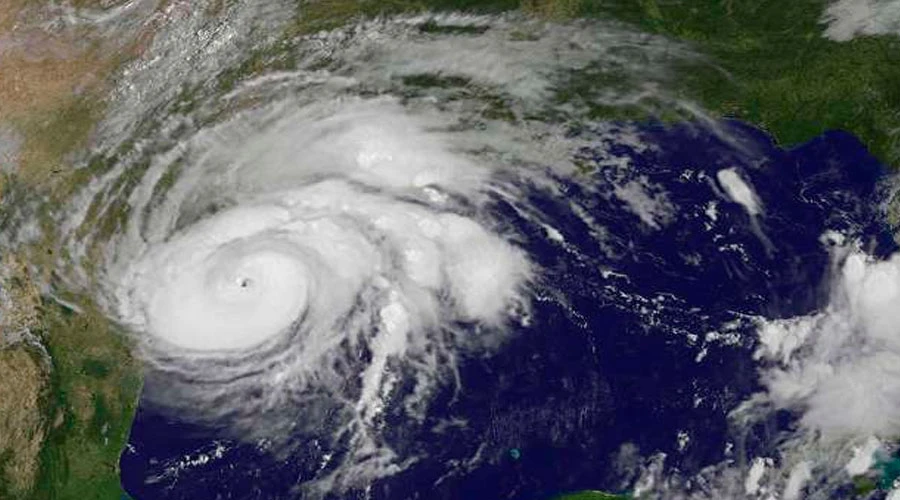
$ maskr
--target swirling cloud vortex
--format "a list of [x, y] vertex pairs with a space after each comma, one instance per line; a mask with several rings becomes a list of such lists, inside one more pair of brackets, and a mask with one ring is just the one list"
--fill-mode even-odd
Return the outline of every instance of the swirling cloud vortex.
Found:
[[402, 346], [412, 331], [436, 327], [446, 313], [465, 321], [498, 321], [528, 270], [525, 256], [476, 221], [448, 210], [447, 194], [477, 187], [483, 173], [478, 168], [445, 152], [411, 123], [382, 123], [372, 108], [368, 113], [334, 117], [323, 123], [303, 124], [286, 119], [273, 134], [262, 134], [241, 146], [230, 172], [244, 188], [249, 181], [259, 192], [238, 204], [183, 230], [166, 243], [149, 248], [127, 275], [123, 305], [131, 317], [154, 335], [176, 346], [198, 352], [253, 348], [286, 331], [303, 319], [309, 343], [328, 343], [339, 332], [338, 321], [352, 311], [364, 289], [379, 290], [379, 330]]
[[[151, 372], [143, 401], [160, 404], [180, 416], [231, 429], [238, 439], [297, 440], [305, 433], [323, 447], [347, 451], [342, 463], [367, 465], [343, 472], [358, 479], [394, 473], [403, 464], [379, 435], [385, 408], [393, 404], [405, 418], [422, 419], [431, 397], [444, 382], [458, 380], [457, 358], [468, 347], [496, 346], [515, 322], [526, 323], [539, 272], [504, 221], [492, 212], [501, 201], [527, 219], [535, 216], [518, 203], [524, 185], [553, 188], [545, 168], [567, 176], [574, 171], [573, 152], [595, 139], [587, 132], [569, 135], [559, 116], [581, 116], [582, 108], [550, 99], [577, 69], [600, 68], [638, 80], [665, 80], [664, 63], [673, 57], [670, 43], [608, 26], [585, 24], [557, 26], [516, 18], [447, 17], [439, 21], [477, 26], [472, 37], [422, 30], [423, 18], [372, 21], [342, 30], [308, 36], [296, 42], [297, 70], [262, 74], [227, 92], [210, 91], [184, 112], [171, 85], [161, 85], [148, 74], [176, 74], [185, 61], [160, 42], [158, 56], [135, 64], [99, 133], [99, 149], [129, 151], [81, 192], [61, 222], [71, 256], [81, 264], [100, 253], [101, 266], [75, 266], [75, 280], [98, 288], [101, 305], [133, 335]], [[649, 82], [627, 96], [611, 91], [583, 97], [613, 105], [665, 98]], [[120, 220], [119, 231], [104, 238], [91, 223], [93, 217]], [[447, 77], [454, 77], [425, 91], [414, 83]], [[156, 123], [150, 110], [171, 110]], [[189, 47], [175, 33], [170, 46]], [[634, 50], [644, 55], [639, 65], [630, 60]]]
[[[453, 365], [458, 346], [498, 331], [528, 306], [522, 294], [532, 271], [526, 254], [495, 231], [477, 209], [492, 188], [489, 169], [452, 150], [452, 142], [440, 136], [439, 124], [403, 111], [393, 99], [344, 98], [295, 107], [278, 102], [201, 132], [178, 149], [180, 161], [190, 165], [172, 186], [164, 201], [153, 205], [153, 187], [171, 163], [163, 159], [146, 175], [150, 181], [131, 196], [135, 206], [149, 206], [143, 232], [135, 231], [119, 242], [109, 284], [119, 315], [134, 331], [148, 333], [140, 338], [149, 362], [181, 381], [155, 397], [177, 407], [188, 405], [202, 418], [221, 423], [224, 416], [252, 436], [264, 429], [285, 429], [314, 419], [291, 411], [306, 392], [324, 391], [343, 408], [342, 433], [352, 427], [358, 439], [378, 416], [399, 377], [391, 362], [415, 366], [415, 391], [402, 396], [415, 405]], [[271, 420], [265, 427], [257, 425], [259, 417]]]

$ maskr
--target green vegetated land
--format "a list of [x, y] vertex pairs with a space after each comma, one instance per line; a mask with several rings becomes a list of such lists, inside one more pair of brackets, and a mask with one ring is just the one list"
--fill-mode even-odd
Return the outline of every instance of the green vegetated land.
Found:
[[[107, 319], [86, 300], [80, 301], [81, 309], [75, 310], [47, 296], [39, 296], [29, 291], [30, 295], [20, 294], [19, 309], [10, 310], [22, 316], [38, 345], [33, 342], [16, 344], [0, 349], [0, 421], [0, 499], [73, 500], [118, 499], [122, 492], [119, 480], [119, 457], [127, 441], [141, 385], [140, 366], [132, 356], [129, 338], [113, 328]], [[26, 276], [19, 274], [0, 283], [13, 293], [28, 285]], [[35, 301], [30, 309], [25, 300]]]
[[[855, 134], [882, 162], [900, 166], [900, 84], [900, 38], [893, 36], [865, 36], [846, 42], [834, 42], [823, 37], [822, 15], [829, 2], [825, 0], [762, 0], [750, 2], [735, 0], [418, 0], [326, 0], [301, 2], [293, 33], [305, 33], [336, 27], [352, 19], [409, 11], [462, 10], [474, 12], [495, 12], [519, 9], [531, 14], [559, 20], [581, 17], [609, 19], [625, 22], [639, 30], [686, 42], [707, 59], [699, 63], [684, 64], [677, 73], [676, 85], [683, 97], [693, 100], [715, 116], [740, 119], [768, 131], [783, 147], [802, 143], [828, 130], [844, 130]], [[634, 109], [622, 109], [624, 119], [635, 118]], [[609, 116], [618, 117], [613, 109]]]
[[[892, 36], [865, 37], [838, 44], [822, 37], [821, 15], [827, 3], [823, 0], [772, 1], [706, 0], [659, 1], [651, 0], [298, 0], [297, 17], [284, 39], [341, 25], [356, 18], [412, 11], [457, 10], [484, 12], [521, 10], [529, 14], [557, 20], [586, 17], [620, 20], [640, 30], [688, 43], [706, 59], [678, 68], [675, 88], [680, 95], [694, 101], [715, 116], [737, 118], [767, 130], [785, 147], [802, 142], [830, 129], [845, 129], [860, 138], [881, 160], [900, 166], [900, 145], [895, 134], [900, 128], [900, 39]], [[120, 499], [117, 462], [126, 440], [140, 383], [139, 372], [126, 341], [95, 310], [79, 314], [49, 301], [42, 308], [43, 337], [52, 362], [42, 399], [47, 420], [35, 488], [21, 498], [76, 499]], [[226, 88], [242, 77], [269, 69], [278, 55], [259, 52], [219, 81]], [[557, 500], [607, 500], [628, 498], [605, 493], [588, 491], [559, 496]], [[420, 80], [419, 85], [461, 85], [465, 82]], [[11, 456], [0, 455], [0, 471]], [[425, 25], [422, 30], [441, 30], [441, 26]], [[9, 485], [0, 479], [1, 493]]]
[[138, 363], [132, 357], [127, 337], [114, 330], [99, 311], [89, 310], [77, 312], [57, 304], [49, 304], [45, 311], [45, 343], [53, 363], [47, 405], [51, 426], [42, 452], [39, 473], [33, 499], [82, 499], [86, 500], [119, 499], [122, 493], [119, 478], [119, 457], [127, 441], [141, 383]]
[[834, 42], [823, 37], [822, 13], [829, 2], [821, 0], [797, 0], [789, 2], [766, 0], [747, 2], [728, 0], [685, 0], [676, 2], [614, 0], [610, 2], [584, 2], [585, 14], [610, 16], [635, 25], [646, 31], [689, 42], [709, 59], [706, 68], [686, 68], [679, 76], [683, 91], [689, 97], [695, 98], [707, 109], [722, 116], [737, 118], [766, 129], [784, 146], [805, 142], [827, 130], [839, 129], [851, 132], [863, 141], [876, 156], [892, 165], [900, 165], [900, 146], [897, 135], [900, 125], [900, 87], [895, 83], [900, 76], [900, 41], [897, 36], [866, 36], [847, 42]]

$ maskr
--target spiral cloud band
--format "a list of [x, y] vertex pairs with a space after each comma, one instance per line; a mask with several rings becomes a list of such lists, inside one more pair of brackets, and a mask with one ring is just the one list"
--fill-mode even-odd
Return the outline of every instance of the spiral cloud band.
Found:
[[[130, 450], [150, 463], [141, 482], [173, 485], [184, 468], [220, 459], [227, 474], [248, 448], [288, 469], [287, 487], [304, 498], [369, 496], [371, 485], [418, 462], [443, 479], [503, 460], [521, 475], [521, 442], [541, 425], [555, 446], [585, 447], [587, 434], [619, 435], [598, 420], [621, 410], [630, 420], [650, 402], [655, 418], [681, 426], [688, 406], [652, 401], [614, 367], [675, 359], [694, 360], [681, 385], [662, 385], [712, 423], [726, 407], [734, 432], [711, 425], [710, 436], [740, 437], [768, 424], [780, 409], [797, 413], [800, 428], [776, 437], [766, 455], [725, 444], [724, 460], [706, 467], [704, 457], [720, 457], [689, 427], [673, 429], [684, 463], [705, 467], [682, 477], [662, 451], [643, 461], [632, 442], [620, 446], [636, 498], [798, 498], [814, 472], [832, 478], [822, 491], [837, 491], [850, 449], [900, 433], [900, 346], [891, 335], [898, 317], [900, 259], [871, 260], [859, 249], [835, 245], [830, 302], [790, 319], [758, 317], [757, 302], [769, 292], [749, 293], [748, 313], [694, 285], [746, 274], [745, 283], [795, 274], [754, 266], [753, 245], [761, 241], [769, 259], [781, 259], [779, 242], [767, 236], [795, 206], [781, 207], [763, 167], [748, 168], [765, 149], [742, 127], [712, 119], [673, 90], [672, 70], [713, 65], [675, 42], [600, 20], [557, 23], [513, 14], [493, 16], [430, 14], [350, 21], [342, 27], [299, 34], [286, 24], [297, 2], [261, 0], [164, 9], [147, 50], [120, 73], [83, 165], [89, 180], [57, 216], [65, 249], [57, 254], [61, 287], [88, 295], [130, 336], [146, 369], [139, 415], [164, 416], [215, 436], [214, 453], [191, 457], [178, 453]], [[562, 387], [547, 403], [469, 418], [468, 410], [508, 406], [502, 398], [479, 399], [481, 390], [513, 391], [546, 371], [507, 377], [508, 353], [523, 365], [568, 368], [546, 377]], [[717, 380], [738, 348], [758, 371], [761, 391], [730, 407], [747, 384]], [[686, 123], [634, 125], [609, 120], [645, 110], [650, 117], [683, 113]], [[476, 438], [441, 458], [429, 447], [468, 435]], [[684, 146], [715, 151], [687, 165], [676, 152]], [[755, 239], [747, 246], [741, 236], [746, 219]], [[653, 350], [657, 334], [666, 334], [665, 352]], [[534, 343], [525, 357], [511, 339]], [[597, 355], [570, 364], [578, 350]], [[553, 342], [568, 346], [566, 351], [543, 352]], [[553, 442], [558, 431], [577, 440]]]
[[[353, 115], [351, 120], [338, 117], [313, 127], [272, 125], [282, 131], [263, 136], [262, 144], [246, 143], [231, 175], [257, 183], [257, 187], [293, 185], [300, 188], [258, 195], [180, 232], [164, 245], [150, 248], [123, 280], [128, 290], [121, 302], [129, 317], [148, 331], [177, 346], [202, 351], [251, 348], [284, 331], [303, 316], [315, 335], [328, 336], [338, 320], [352, 310], [360, 290], [372, 285], [388, 298], [380, 309], [380, 322], [387, 335], [405, 337], [411, 329], [434, 327], [440, 315], [442, 293], [453, 303], [453, 314], [463, 320], [497, 321], [527, 272], [527, 261], [518, 251], [474, 221], [447, 211], [443, 193], [477, 181], [477, 167], [449, 158], [425, 137], [417, 137], [412, 124], [381, 126], [370, 117]], [[409, 140], [419, 151], [398, 147]]]
[[[142, 400], [184, 418], [226, 429], [229, 437], [289, 453], [296, 442], [313, 442], [323, 468], [317, 479], [326, 487], [394, 474], [417, 456], [395, 453], [382, 433], [388, 418], [421, 421], [432, 395], [457, 383], [457, 358], [500, 344], [517, 323], [527, 324], [541, 270], [494, 211], [499, 204], [553, 233], [533, 210], [519, 202], [523, 186], [557, 189], [552, 176], [575, 172], [574, 155], [587, 144], [603, 144], [603, 126], [573, 134], [569, 123], [586, 117], [591, 105], [641, 105], [667, 99], [654, 83], [665, 79], [668, 59], [690, 57], [673, 44], [608, 25], [554, 25], [513, 17], [433, 16], [379, 20], [300, 38], [291, 49], [296, 67], [249, 77], [226, 91], [200, 84], [215, 57], [231, 65], [234, 40], [253, 32], [254, 6], [243, 3], [224, 13], [242, 21], [240, 34], [194, 26], [173, 28], [173, 39], [160, 38], [145, 60], [126, 71], [121, 89], [97, 135], [101, 151], [124, 151], [78, 196], [61, 224], [75, 261], [101, 260], [96, 282], [84, 266], [74, 266], [72, 281], [96, 287], [103, 307], [132, 334], [150, 371]], [[551, 99], [577, 70], [606, 72], [637, 83], [633, 89], [575, 96], [575, 103]], [[187, 107], [172, 87], [146, 78], [148, 74], [185, 74], [184, 88], [200, 88]], [[219, 44], [176, 39], [194, 33], [217, 33]], [[95, 220], [118, 220], [118, 231], [104, 235]], [[185, 56], [172, 48], [197, 47], [212, 52]], [[442, 31], [422, 29], [424, 23], [450, 26]], [[195, 71], [183, 71], [189, 61], [196, 61]], [[163, 109], [166, 119], [151, 119]]]
[[[391, 392], [384, 375], [390, 358], [413, 359], [427, 367], [418, 376], [421, 391], [437, 380], [438, 367], [425, 358], [443, 355], [445, 363], [452, 360], [452, 348], [441, 339], [457, 321], [499, 327], [524, 300], [518, 297], [530, 273], [526, 255], [460, 207], [458, 199], [473, 200], [489, 187], [485, 169], [447, 151], [422, 124], [398, 111], [397, 104], [388, 99], [365, 102], [353, 98], [297, 111], [279, 104], [270, 108], [259, 131], [235, 141], [220, 139], [244, 134], [247, 116], [198, 137], [196, 169], [173, 187], [167, 202], [182, 207], [182, 211], [157, 208], [147, 225], [163, 227], [160, 241], [130, 248], [137, 252], [122, 268], [113, 290], [120, 315], [136, 331], [148, 332], [152, 351], [165, 353], [161, 367], [209, 381], [229, 372], [250, 386], [271, 385], [274, 380], [294, 379], [274, 392], [301, 391], [315, 387], [338, 393], [348, 374], [333, 371], [336, 364], [355, 363], [346, 348], [368, 350], [369, 364], [356, 369], [360, 378], [353, 418], [371, 419], [378, 412], [379, 398]], [[259, 367], [227, 361], [225, 370], [198, 370], [176, 359], [228, 360], [235, 353], [266, 352], [274, 371], [242, 378]], [[233, 202], [181, 227], [180, 217], [202, 202], [209, 177], [217, 179], [212, 192], [217, 199], [227, 192]], [[186, 384], [190, 399], [206, 399], [229, 385], [212, 384], [219, 389], [199, 395]], [[313, 118], [324, 107], [329, 111], [326, 120]], [[277, 406], [283, 394], [261, 404]], [[247, 418], [260, 408], [248, 406]]]

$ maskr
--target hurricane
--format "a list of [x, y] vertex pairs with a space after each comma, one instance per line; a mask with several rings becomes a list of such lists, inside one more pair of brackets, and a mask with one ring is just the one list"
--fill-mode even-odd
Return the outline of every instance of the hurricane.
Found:
[[[735, 121], [714, 119], [679, 89], [672, 75], [687, 68], [721, 71], [690, 46], [604, 20], [550, 21], [520, 14], [401, 14], [357, 19], [320, 29], [291, 31], [286, 2], [227, 2], [187, 8], [177, 2], [155, 11], [137, 0], [102, 15], [79, 9], [68, 21], [159, 28], [144, 52], [119, 71], [88, 151], [74, 159], [87, 180], [52, 217], [61, 234], [53, 286], [91, 298], [131, 344], [145, 371], [139, 413], [123, 460], [123, 485], [138, 498], [191, 498], [209, 490], [239, 498], [423, 498], [488, 498], [530, 498], [596, 486], [658, 499], [831, 498], [893, 449], [888, 440], [900, 430], [896, 334], [900, 268], [884, 214], [896, 184], [857, 140], [833, 131], [793, 150], [776, 144], [762, 131]], [[623, 109], [652, 118], [621, 121]]]
[[[287, 111], [284, 104], [261, 112], [262, 117], [241, 117], [239, 125], [228, 123], [197, 138], [197, 155], [186, 153], [192, 173], [183, 175], [146, 221], [146, 242], [124, 242], [115, 259], [125, 259], [108, 283], [116, 314], [134, 331], [144, 332], [149, 355], [164, 370], [184, 376], [191, 405], [202, 399], [214, 419], [222, 412], [248, 426], [261, 415], [283, 412], [286, 401], [302, 404], [304, 413], [325, 412], [308, 392], [324, 391], [352, 426], [377, 426], [382, 399], [391, 396], [400, 371], [414, 368], [416, 381], [406, 404], [419, 405], [441, 373], [453, 370], [455, 345], [489, 343], [506, 322], [522, 320], [527, 307], [521, 296], [530, 274], [528, 258], [477, 216], [477, 206], [463, 207], [464, 202], [476, 203], [477, 190], [488, 190], [486, 168], [446, 151], [439, 133], [427, 133], [428, 126], [400, 113], [390, 98], [366, 102], [347, 98]], [[485, 331], [467, 333], [461, 325], [476, 324]], [[267, 432], [291, 425], [276, 421], [266, 426]], [[197, 221], [178, 221], [191, 212], [202, 214]], [[205, 214], [217, 200], [227, 200], [210, 215]], [[222, 402], [238, 397], [234, 407]], [[212, 187], [212, 200], [202, 193]], [[204, 180], [217, 178], [213, 187]]]
[[[147, 404], [202, 424], [224, 427], [227, 436], [262, 444], [281, 457], [292, 454], [303, 436], [316, 436], [323, 464], [313, 484], [320, 488], [350, 488], [395, 472], [423, 457], [398, 455], [384, 437], [385, 427], [424, 420], [432, 394], [448, 387], [463, 391], [457, 370], [458, 357], [487, 354], [502, 345], [517, 325], [527, 324], [540, 273], [509, 221], [495, 215], [500, 204], [539, 225], [538, 215], [520, 203], [524, 188], [553, 189], [553, 176], [576, 173], [572, 155], [590, 136], [567, 136], [565, 121], [526, 116], [583, 113], [547, 101], [572, 70], [593, 67], [664, 76], [664, 63], [677, 57], [660, 40], [634, 35], [617, 26], [592, 23], [553, 26], [520, 17], [430, 15], [376, 20], [295, 40], [290, 52], [295, 67], [246, 79], [229, 90], [198, 88], [195, 109], [181, 111], [173, 81], [160, 88], [144, 81], [148, 64], [182, 65], [184, 55], [134, 63], [135, 82], [122, 83], [121, 106], [101, 128], [101, 156], [115, 159], [78, 197], [64, 223], [76, 263], [99, 258], [99, 270], [76, 267], [68, 279], [95, 292], [109, 315], [132, 335], [149, 370], [144, 395]], [[267, 8], [242, 6], [229, 14], [271, 28]], [[665, 99], [649, 85], [632, 96], [596, 96], [598, 101]], [[104, 233], [99, 220], [120, 210], [117, 233]], [[632, 63], [632, 50], [654, 63], [650, 67]], [[133, 113], [154, 103], [170, 112]], [[202, 57], [232, 57], [225, 46]], [[162, 52], [182, 34], [160, 42]]]

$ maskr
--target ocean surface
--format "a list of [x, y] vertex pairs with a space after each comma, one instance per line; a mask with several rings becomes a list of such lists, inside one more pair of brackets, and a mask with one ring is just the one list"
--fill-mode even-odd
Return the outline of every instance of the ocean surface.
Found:
[[[884, 200], [884, 169], [854, 136], [835, 130], [790, 150], [779, 147], [763, 132], [732, 120], [711, 127], [694, 124], [640, 126], [640, 148], [632, 141], [579, 151], [578, 158], [585, 171], [576, 181], [547, 171], [554, 185], [519, 183], [517, 196], [496, 197], [489, 205], [497, 232], [524, 250], [537, 266], [528, 321], [493, 348], [462, 355], [456, 374], [432, 395], [424, 419], [414, 419], [401, 409], [403, 398], [387, 399], [381, 436], [396, 453], [396, 473], [327, 497], [357, 499], [542, 499], [562, 492], [593, 489], [615, 492], [632, 490], [653, 457], [664, 457], [664, 470], [686, 477], [723, 462], [743, 463], [772, 451], [796, 425], [796, 415], [782, 409], [744, 426], [728, 416], [761, 389], [755, 318], [784, 318], [810, 313], [828, 302], [830, 254], [827, 233], [859, 240], [870, 254], [885, 256], [897, 249], [878, 209]], [[192, 424], [141, 401], [121, 464], [123, 488], [135, 499], [282, 499], [306, 497], [305, 484], [326, 478], [342, 449], [304, 431], [288, 454], [271, 450], [263, 439], [247, 443], [222, 428]], [[415, 390], [400, 383], [398, 395]], [[304, 419], [304, 408], [296, 407], [296, 420]], [[411, 379], [400, 366], [400, 380]]]

